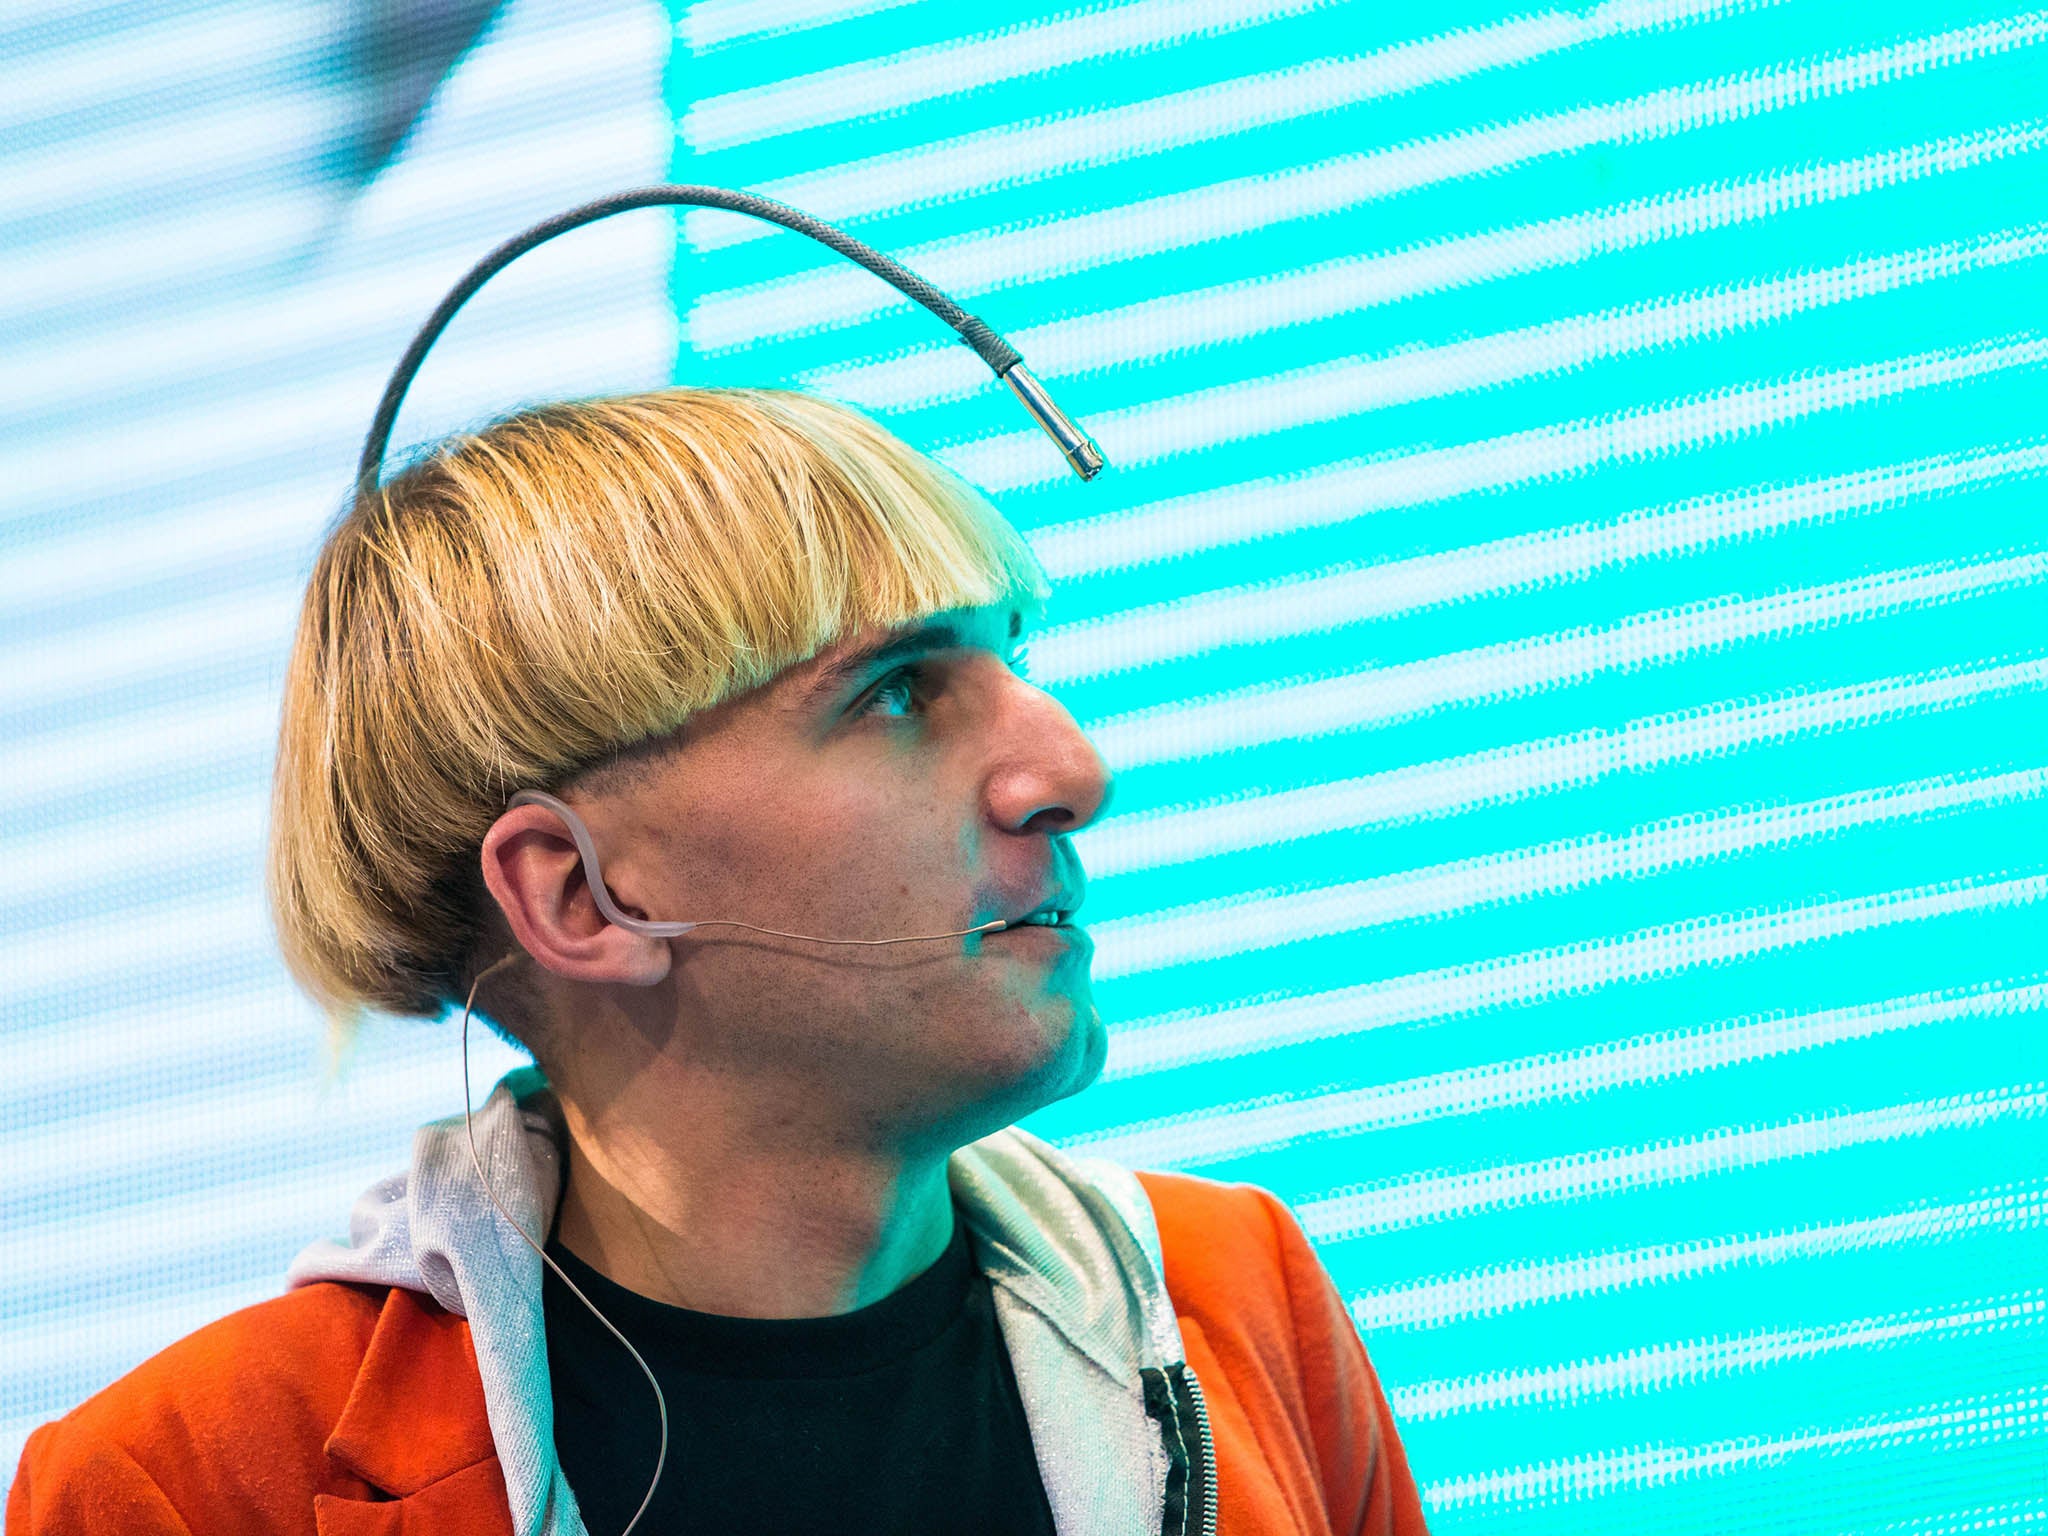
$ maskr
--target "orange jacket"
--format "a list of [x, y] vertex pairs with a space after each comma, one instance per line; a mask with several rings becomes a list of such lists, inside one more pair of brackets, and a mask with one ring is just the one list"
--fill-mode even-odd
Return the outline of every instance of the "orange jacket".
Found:
[[[29, 1439], [7, 1504], [7, 1536], [280, 1536], [283, 1532], [323, 1536], [509, 1536], [513, 1526], [467, 1322], [410, 1289], [320, 1282], [234, 1314], [187, 1337]], [[1227, 1536], [1333, 1533], [1411, 1536], [1424, 1530], [1417, 1492], [1380, 1387], [1340, 1300], [1291, 1214], [1265, 1191], [1170, 1175], [1139, 1175], [1159, 1225], [1166, 1284], [1211, 1424], [1218, 1529]]]

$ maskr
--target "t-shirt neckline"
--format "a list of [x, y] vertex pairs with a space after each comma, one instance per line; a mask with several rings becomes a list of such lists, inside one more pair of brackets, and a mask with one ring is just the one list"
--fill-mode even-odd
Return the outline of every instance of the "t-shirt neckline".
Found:
[[[642, 1295], [612, 1281], [554, 1240], [546, 1251], [661, 1375], [670, 1372], [761, 1378], [839, 1377], [866, 1373], [915, 1353], [940, 1337], [962, 1311], [977, 1275], [966, 1226], [956, 1211], [950, 1243], [934, 1263], [890, 1295], [849, 1313], [819, 1318], [769, 1319], [725, 1316], [673, 1306]], [[543, 1274], [549, 1320], [572, 1317], [609, 1342], [611, 1338], [550, 1270]]]

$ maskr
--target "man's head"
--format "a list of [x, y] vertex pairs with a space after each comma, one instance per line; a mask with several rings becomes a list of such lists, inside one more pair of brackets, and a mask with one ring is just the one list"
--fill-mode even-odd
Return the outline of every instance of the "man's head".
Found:
[[536, 410], [445, 446], [354, 508], [329, 539], [313, 576], [287, 686], [272, 837], [271, 880], [281, 940], [296, 975], [340, 1018], [361, 1007], [434, 1014], [459, 997], [469, 977], [516, 944], [530, 959], [490, 1005], [551, 1066], [574, 1059], [580, 1019], [719, 1070], [813, 1074], [884, 1115], [898, 1093], [1013, 1100], [1013, 1113], [1084, 1084], [1101, 1060], [1100, 1028], [1088, 998], [1085, 938], [1032, 929], [946, 943], [847, 950], [717, 928], [676, 941], [645, 940], [601, 921], [563, 826], [541, 807], [503, 808], [518, 788], [554, 789], [590, 822], [614, 897], [630, 911], [664, 921], [721, 918], [827, 937], [884, 937], [970, 927], [1070, 892], [1080, 875], [1063, 837], [1098, 813], [1107, 788], [1103, 765], [1063, 711], [1008, 663], [1046, 588], [1019, 537], [973, 492], [858, 415], [814, 398], [769, 392], [679, 391]]

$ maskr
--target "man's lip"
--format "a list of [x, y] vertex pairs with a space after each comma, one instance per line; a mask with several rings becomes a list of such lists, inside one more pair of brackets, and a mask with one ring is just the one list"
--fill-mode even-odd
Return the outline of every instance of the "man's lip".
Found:
[[[1053, 927], [1061, 929], [1070, 929], [1082, 927], [1076, 910], [1048, 903], [1019, 916], [1004, 920], [1004, 927], [1000, 931], [1011, 931], [1021, 927]], [[1066, 914], [1058, 923], [1051, 924], [1029, 921], [1048, 912], [1058, 912]]]
[[1031, 907], [1007, 915], [1000, 906], [990, 915], [1004, 921], [1008, 928], [1023, 924], [1025, 919], [1050, 911], [1066, 914], [1066, 925], [1071, 923], [1085, 901], [1087, 887], [1085, 877], [1078, 864], [1070, 855], [1064, 857], [1056, 856], [1054, 865], [1040, 889], [1043, 893], [1038, 901]]
[[1094, 947], [1093, 936], [1079, 924], [1046, 925], [1040, 924], [1022, 924], [982, 934], [980, 938], [982, 943], [1007, 940], [1019, 935], [1046, 935], [1046, 940], [1033, 942], [1049, 942], [1062, 952], [1092, 954]]
[[1082, 905], [1084, 895], [1077, 889], [1063, 887], [1057, 890], [1033, 907], [1013, 917], [1005, 920], [1012, 926], [1022, 923], [1027, 919], [1049, 912], [1065, 913], [1065, 921], [1071, 922]]

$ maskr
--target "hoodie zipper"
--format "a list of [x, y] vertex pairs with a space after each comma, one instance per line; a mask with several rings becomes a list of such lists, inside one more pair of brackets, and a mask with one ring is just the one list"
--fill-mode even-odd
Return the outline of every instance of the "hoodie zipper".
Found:
[[1213, 1440], [1206, 1400], [1198, 1379], [1190, 1368], [1183, 1364], [1182, 1369], [1194, 1410], [1197, 1432], [1196, 1446], [1190, 1457], [1199, 1456], [1203, 1474], [1200, 1481], [1202, 1492], [1200, 1522], [1201, 1536], [1216, 1536], [1218, 1525], [1218, 1505], [1214, 1465]]
[[1165, 1536], [1216, 1536], [1217, 1504], [1213, 1443], [1206, 1399], [1192, 1370], [1183, 1360], [1164, 1370], [1149, 1367], [1141, 1371], [1147, 1414], [1157, 1422], [1167, 1451], [1169, 1463], [1160, 1530]]

